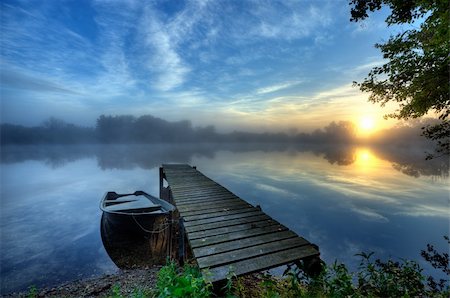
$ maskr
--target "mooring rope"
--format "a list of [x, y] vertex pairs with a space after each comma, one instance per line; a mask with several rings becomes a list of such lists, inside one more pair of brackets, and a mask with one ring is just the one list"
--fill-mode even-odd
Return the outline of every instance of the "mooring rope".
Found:
[[137, 219], [136, 219], [134, 214], [132, 214], [132, 217], [135, 222], [143, 231], [147, 233], [154, 234], [160, 233], [164, 231], [169, 227], [170, 227], [171, 223], [175, 223], [179, 222], [175, 220], [168, 220], [166, 217], [163, 223], [159, 225], [160, 228], [156, 230], [149, 230], [142, 226]]

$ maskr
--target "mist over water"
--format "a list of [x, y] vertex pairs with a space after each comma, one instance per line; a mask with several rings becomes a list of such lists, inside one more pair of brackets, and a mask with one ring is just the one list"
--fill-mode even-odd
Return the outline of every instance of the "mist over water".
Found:
[[428, 269], [420, 258], [420, 250], [431, 242], [444, 251], [443, 235], [448, 234], [448, 213], [449, 169], [446, 160], [425, 161], [422, 148], [374, 146], [368, 147], [349, 145], [302, 145], [274, 143], [249, 143], [242, 145], [224, 143], [131, 145], [19, 145], [3, 146], [1, 152], [1, 292], [5, 293], [26, 288], [31, 285], [41, 286], [118, 271], [105, 250], [100, 237], [101, 212], [98, 207], [100, 199], [107, 190], [125, 193], [142, 190], [154, 195], [159, 193], [158, 167], [163, 163], [186, 163], [197, 166], [199, 170], [254, 205], [260, 205], [264, 211], [291, 229], [320, 247], [322, 258], [329, 263], [338, 258], [356, 268], [359, 260], [352, 255], [362, 251], [375, 251], [377, 256], [415, 259]]

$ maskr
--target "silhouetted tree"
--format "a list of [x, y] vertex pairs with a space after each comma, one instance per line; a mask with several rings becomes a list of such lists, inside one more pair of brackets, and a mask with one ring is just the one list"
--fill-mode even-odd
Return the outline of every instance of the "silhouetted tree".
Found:
[[450, 125], [448, 119], [450, 112], [449, 78], [450, 50], [449, 25], [449, 0], [351, 0], [351, 21], [360, 21], [368, 17], [368, 11], [372, 12], [381, 9], [383, 5], [387, 6], [391, 9], [391, 13], [386, 20], [388, 26], [396, 24], [410, 24], [416, 21], [420, 21], [419, 29], [411, 27], [396, 35], [390, 37], [386, 43], [374, 45], [382, 51], [383, 57], [389, 61], [382, 66], [373, 68], [362, 83], [353, 82], [363, 91], [371, 92], [369, 100], [375, 103], [379, 103], [383, 106], [389, 102], [394, 101], [399, 103], [399, 109], [394, 113], [386, 116], [401, 119], [407, 119], [420, 117], [427, 114], [430, 110], [435, 112], [439, 115], [440, 123], [424, 127], [423, 135], [428, 138], [439, 141], [436, 151], [441, 155], [450, 155]]

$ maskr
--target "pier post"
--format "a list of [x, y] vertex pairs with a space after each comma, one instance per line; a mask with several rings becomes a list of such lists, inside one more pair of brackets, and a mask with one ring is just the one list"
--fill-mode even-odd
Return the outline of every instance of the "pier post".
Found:
[[163, 184], [164, 175], [163, 168], [161, 167], [159, 167], [159, 186], [160, 190], [159, 197], [164, 200], [168, 200], [164, 197], [164, 182]]
[[184, 266], [185, 245], [184, 241], [185, 239], [184, 222], [182, 217], [179, 217], [179, 262], [180, 266]]

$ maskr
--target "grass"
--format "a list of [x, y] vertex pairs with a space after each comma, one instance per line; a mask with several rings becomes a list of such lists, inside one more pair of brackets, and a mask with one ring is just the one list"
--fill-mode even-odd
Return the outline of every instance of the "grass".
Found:
[[156, 291], [156, 297], [212, 297], [212, 284], [207, 282], [196, 267], [189, 265], [185, 265], [182, 269], [177, 267], [177, 266], [174, 262], [170, 262], [159, 270]]
[[[315, 277], [306, 276], [301, 267], [287, 272], [282, 278], [269, 275], [256, 275], [251, 278], [245, 277], [237, 277], [230, 271], [225, 285], [222, 289], [220, 297], [232, 298], [237, 297], [260, 297], [269, 298], [284, 297], [288, 298], [299, 297], [450, 297], [450, 290], [449, 279], [450, 275], [449, 260], [449, 254], [439, 252], [431, 245], [427, 245], [427, 249], [421, 252], [422, 257], [436, 269], [443, 272], [448, 278], [437, 281], [432, 277], [423, 275], [423, 270], [418, 263], [408, 260], [386, 260], [374, 259], [374, 253], [362, 253], [357, 255], [360, 259], [359, 269], [355, 272], [350, 272], [345, 264], [336, 262], [328, 266], [323, 264], [322, 271]], [[151, 297], [214, 297], [213, 285], [205, 280], [197, 267], [190, 265], [181, 267], [169, 260], [166, 265], [162, 267], [158, 273], [156, 287], [152, 291], [136, 289], [130, 294], [124, 295], [118, 285], [112, 287], [109, 297], [115, 298], [130, 297], [136, 298]], [[28, 297], [37, 297], [37, 288], [31, 286]], [[449, 237], [444, 237], [449, 244]]]

